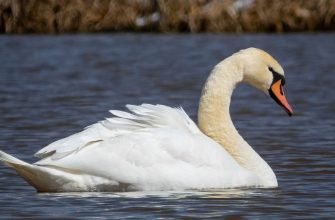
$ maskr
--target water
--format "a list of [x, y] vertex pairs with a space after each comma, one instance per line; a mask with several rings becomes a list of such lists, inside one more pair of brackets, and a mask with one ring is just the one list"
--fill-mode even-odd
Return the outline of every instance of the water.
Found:
[[277, 58], [284, 67], [287, 75], [286, 94], [295, 112], [295, 116], [290, 119], [274, 101], [252, 88], [241, 85], [234, 94], [231, 110], [235, 124], [246, 139], [268, 162], [276, 173], [279, 183], [279, 189], [245, 189], [202, 191], [160, 192], [92, 193], [39, 194], [11, 170], [0, 164], [0, 218], [58, 218], [83, 219], [100, 218], [117, 219], [177, 218], [190, 219], [211, 217], [237, 219], [244, 217], [259, 219], [278, 218], [286, 219], [333, 218], [335, 211], [335, 172], [334, 129], [335, 97], [334, 93], [335, 77], [335, 34], [252, 35], [168, 35], [124, 34], [104, 35], [27, 36], [0, 36], [0, 149], [31, 162], [36, 161], [32, 156], [37, 150], [53, 141], [79, 131], [84, 127], [108, 116], [108, 109], [124, 109], [125, 104], [157, 103], [182, 107], [195, 119], [201, 88], [211, 68], [223, 58], [242, 48], [253, 46], [264, 49]]

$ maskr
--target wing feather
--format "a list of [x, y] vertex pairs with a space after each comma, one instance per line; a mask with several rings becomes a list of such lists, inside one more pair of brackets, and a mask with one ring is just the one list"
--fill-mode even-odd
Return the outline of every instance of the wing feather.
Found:
[[125, 105], [130, 112], [115, 110], [110, 110], [110, 113], [117, 117], [109, 118], [89, 126], [80, 132], [54, 142], [38, 151], [35, 155], [40, 158], [45, 158], [50, 156], [56, 160], [78, 151], [93, 142], [103, 141], [121, 135], [128, 134], [132, 132], [140, 132], [152, 129], [166, 127], [174, 129], [179, 129], [196, 134], [201, 132], [197, 126], [188, 116], [182, 108], [173, 108], [163, 105], [141, 104], [143, 105]]

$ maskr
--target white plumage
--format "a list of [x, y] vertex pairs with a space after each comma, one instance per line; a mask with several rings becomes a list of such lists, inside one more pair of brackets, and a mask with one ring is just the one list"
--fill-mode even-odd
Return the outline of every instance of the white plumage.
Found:
[[[28, 165], [28, 171], [35, 168], [45, 175], [44, 184], [46, 189], [36, 186], [41, 191], [104, 191], [137, 190], [167, 190], [197, 188], [215, 188], [244, 186], [246, 181], [252, 185], [256, 183], [257, 178], [236, 163], [232, 157], [217, 143], [202, 133], [195, 124], [182, 109], [173, 108], [161, 105], [143, 104], [139, 106], [127, 105], [132, 114], [121, 111], [111, 110], [110, 112], [116, 116], [99, 122], [88, 127], [83, 131], [52, 143], [35, 154], [42, 159], [33, 165]], [[4, 153], [1, 153], [3, 160], [8, 161], [15, 166], [22, 166], [20, 160], [4, 157]], [[55, 184], [60, 180], [60, 185]], [[34, 186], [34, 180], [30, 180]]]
[[[252, 65], [260, 65], [265, 72], [269, 70], [261, 66], [267, 63], [280, 71], [281, 67], [266, 53], [257, 49], [251, 48], [237, 53], [223, 61], [215, 67], [207, 81], [200, 101], [199, 114], [199, 125], [201, 129], [189, 118], [182, 108], [173, 108], [162, 105], [143, 104], [138, 106], [134, 105], [127, 105], [129, 112], [114, 110], [109, 111], [115, 116], [86, 127], [83, 131], [52, 143], [40, 150], [34, 155], [41, 159], [32, 165], [0, 151], [0, 160], [16, 170], [23, 178], [41, 192], [88, 191], [159, 190], [201, 189], [216, 188], [227, 188], [253, 186], [272, 187], [277, 186], [277, 181], [273, 172], [266, 162], [248, 145], [238, 133], [231, 122], [229, 114], [230, 95], [238, 82], [243, 81], [243, 75], [251, 73], [245, 71], [248, 59], [255, 59]], [[258, 76], [257, 80], [264, 85], [271, 85], [272, 78], [267, 77], [263, 78]]]

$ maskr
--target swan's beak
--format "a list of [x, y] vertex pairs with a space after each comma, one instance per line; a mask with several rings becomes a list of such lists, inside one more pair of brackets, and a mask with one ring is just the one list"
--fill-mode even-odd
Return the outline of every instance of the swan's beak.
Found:
[[286, 112], [287, 112], [289, 116], [292, 116], [293, 112], [293, 111], [285, 96], [282, 86], [282, 80], [280, 79], [272, 84], [269, 90], [269, 93], [272, 98], [281, 106], [283, 107]]

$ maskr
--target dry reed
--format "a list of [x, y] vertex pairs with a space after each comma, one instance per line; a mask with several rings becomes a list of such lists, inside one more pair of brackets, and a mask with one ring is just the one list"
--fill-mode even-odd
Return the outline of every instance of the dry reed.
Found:
[[0, 33], [51, 33], [86, 32], [133, 31], [176, 32], [279, 32], [302, 31], [335, 31], [335, 0], [283, 0], [279, 1], [273, 0], [42, 0], [0, 0]]

